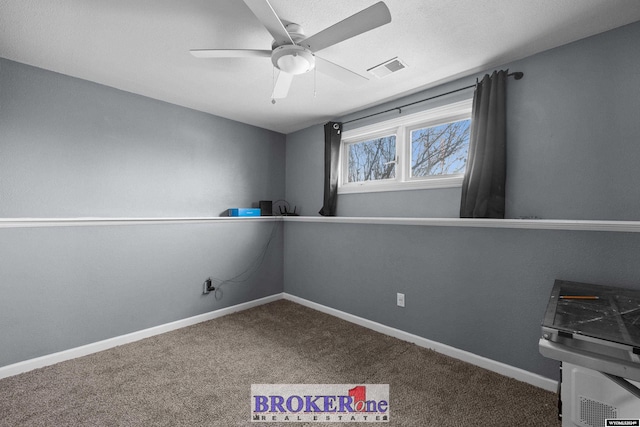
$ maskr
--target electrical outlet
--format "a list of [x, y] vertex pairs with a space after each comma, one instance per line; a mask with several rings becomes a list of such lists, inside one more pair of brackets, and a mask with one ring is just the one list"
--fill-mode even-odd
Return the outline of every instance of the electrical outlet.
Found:
[[401, 293], [397, 293], [397, 306], [401, 307], [405, 307], [405, 294]]
[[209, 294], [212, 287], [212, 283], [211, 278], [207, 278], [203, 284], [203, 294]]

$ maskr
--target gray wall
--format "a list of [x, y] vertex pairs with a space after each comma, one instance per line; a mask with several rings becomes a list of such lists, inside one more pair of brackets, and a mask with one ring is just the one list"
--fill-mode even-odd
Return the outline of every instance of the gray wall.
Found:
[[284, 135], [55, 73], [0, 59], [0, 134], [2, 142], [0, 146], [0, 217], [140, 217], [217, 216], [230, 207], [248, 207], [260, 200], [276, 200], [284, 195]]
[[[640, 268], [637, 261], [640, 248], [640, 236], [633, 233], [616, 233], [441, 227], [361, 225], [320, 223], [287, 223], [285, 230], [285, 292], [343, 311], [551, 378], [557, 378], [557, 364], [540, 356], [537, 347], [542, 319], [554, 280], [559, 279], [633, 287], [638, 287]], [[396, 307], [396, 292], [405, 293], [406, 308]]]
[[[230, 207], [247, 207], [260, 200], [284, 198], [284, 173], [285, 139], [283, 135], [14, 62], [0, 58], [0, 218], [97, 217], [178, 217], [217, 216]], [[225, 285], [223, 299], [217, 302], [212, 295], [201, 296], [202, 283], [207, 277], [228, 278], [243, 271], [261, 251], [275, 223], [244, 223], [0, 229], [0, 366], [116, 336], [281, 292], [283, 288], [282, 227], [278, 227], [269, 253], [257, 274], [243, 284]]]
[[102, 227], [72, 227], [0, 229], [0, 366], [110, 338], [270, 295], [282, 292], [282, 235], [280, 227], [264, 262], [257, 274], [245, 283], [223, 285], [222, 300], [216, 301], [214, 294], [202, 295], [202, 283], [207, 277], [230, 278], [243, 271], [260, 252], [277, 222], [268, 223], [176, 225], [153, 225]]
[[[299, 223], [287, 225], [285, 235], [285, 291], [301, 297], [552, 378], [557, 378], [557, 364], [540, 356], [537, 349], [541, 321], [554, 278], [640, 288], [640, 235], [633, 233], [551, 231]], [[639, 54], [640, 22], [499, 67], [524, 72], [524, 80], [508, 82], [508, 134], [507, 217], [530, 217], [565, 219], [640, 220], [640, 119]], [[338, 214], [344, 216], [455, 217], [458, 213], [460, 189], [442, 189], [338, 196]], [[322, 204], [323, 154], [322, 126], [315, 126], [287, 136], [287, 200], [302, 207], [304, 215], [315, 215]], [[347, 120], [474, 83], [476, 75], [341, 119]], [[408, 306], [404, 309], [395, 307], [395, 292], [405, 292]], [[436, 105], [427, 101], [422, 108]]]

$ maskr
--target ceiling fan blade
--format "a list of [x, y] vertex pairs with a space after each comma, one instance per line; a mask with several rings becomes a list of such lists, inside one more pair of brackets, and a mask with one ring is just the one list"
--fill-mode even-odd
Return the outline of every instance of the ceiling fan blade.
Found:
[[268, 1], [269, 0], [244, 0], [245, 4], [246, 4], [274, 38], [277, 45], [288, 44], [295, 44], [286, 30], [284, 25], [281, 21]]
[[315, 66], [317, 71], [341, 81], [349, 85], [358, 85], [367, 82], [369, 79], [348, 69], [322, 58], [315, 56]]
[[201, 58], [230, 58], [253, 57], [270, 57], [272, 52], [268, 50], [234, 49], [191, 49], [190, 52], [194, 57]]
[[333, 25], [306, 39], [299, 43], [308, 48], [314, 52], [318, 51], [350, 38], [391, 22], [391, 16], [388, 7], [381, 1]]
[[272, 95], [272, 99], [279, 99], [286, 98], [293, 79], [293, 74], [286, 73], [282, 71], [279, 71], [274, 87]]

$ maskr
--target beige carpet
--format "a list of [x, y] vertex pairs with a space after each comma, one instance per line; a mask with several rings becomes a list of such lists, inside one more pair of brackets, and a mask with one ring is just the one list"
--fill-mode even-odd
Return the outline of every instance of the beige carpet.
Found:
[[[558, 427], [555, 394], [375, 332], [288, 301], [276, 302], [91, 355], [0, 380], [0, 426], [276, 426], [272, 423], [250, 423], [250, 387], [252, 383], [389, 384], [391, 422], [377, 425], [404, 426], [527, 426]], [[305, 425], [336, 425], [325, 423], [310, 423]]]

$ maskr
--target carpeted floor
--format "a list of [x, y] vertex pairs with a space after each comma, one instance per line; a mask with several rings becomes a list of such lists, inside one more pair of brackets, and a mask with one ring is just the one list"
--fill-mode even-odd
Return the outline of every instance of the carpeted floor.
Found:
[[375, 332], [291, 302], [282, 300], [272, 303], [91, 355], [0, 380], [0, 426], [276, 426], [272, 423], [250, 423], [250, 388], [253, 383], [389, 384], [391, 422], [383, 425], [398, 426], [524, 426], [558, 427], [555, 394]]

